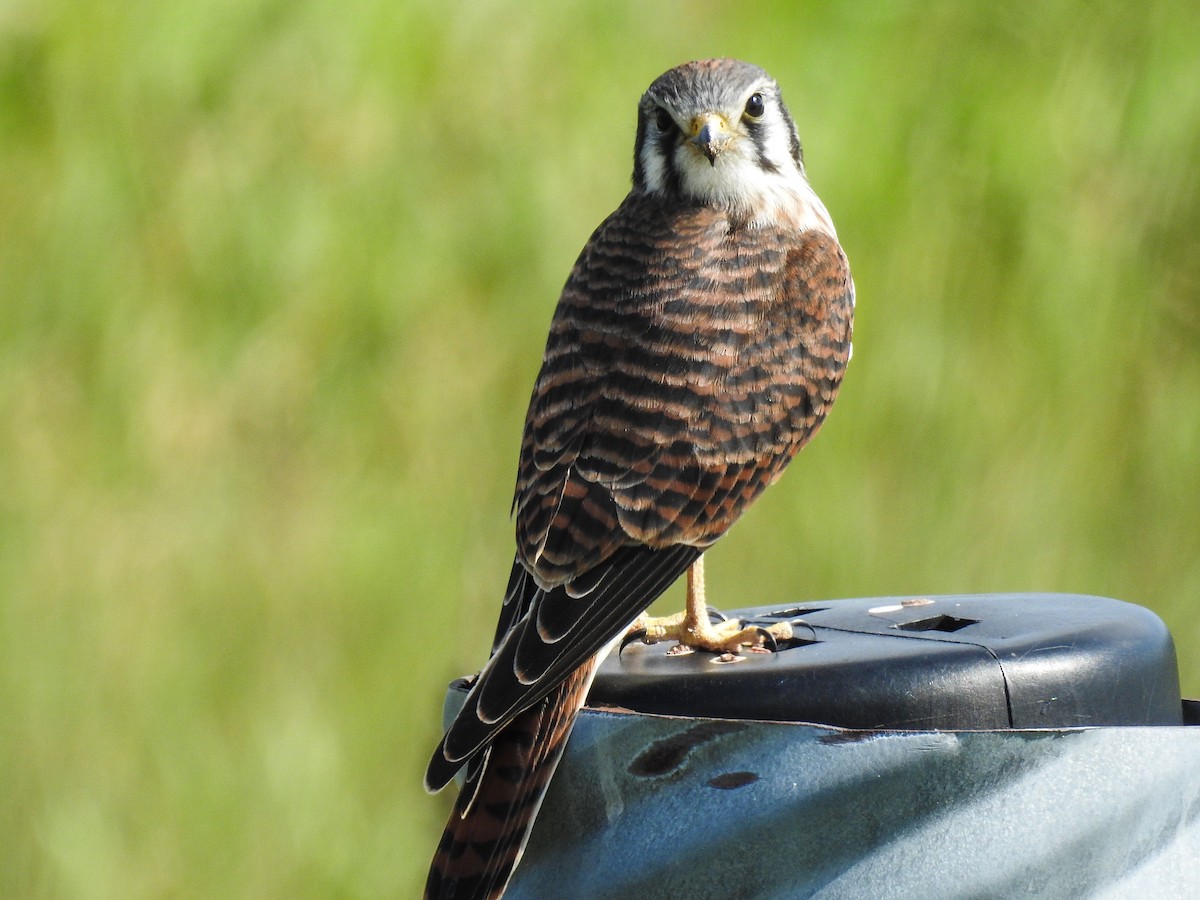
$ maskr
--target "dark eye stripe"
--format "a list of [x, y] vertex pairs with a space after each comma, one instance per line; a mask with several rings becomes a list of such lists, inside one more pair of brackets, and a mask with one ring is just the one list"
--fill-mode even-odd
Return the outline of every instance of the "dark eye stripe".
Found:
[[762, 170], [772, 174], [778, 174], [780, 170], [778, 165], [767, 156], [766, 147], [768, 126], [763, 121], [747, 119], [745, 123], [747, 133], [755, 147], [757, 163]]
[[636, 187], [646, 187], [646, 171], [643, 156], [647, 151], [653, 156], [663, 160], [662, 175], [664, 182], [663, 188], [665, 192], [677, 194], [680, 190], [679, 175], [675, 168], [674, 153], [682, 134], [675, 126], [672, 118], [670, 128], [664, 129], [658, 120], [660, 116], [671, 117], [664, 108], [655, 106], [652, 110], [642, 107], [639, 111], [637, 132], [635, 142], [633, 182]]
[[664, 161], [663, 174], [666, 180], [664, 187], [669, 193], [676, 194], [680, 192], [681, 177], [676, 167], [675, 150], [679, 143], [680, 132], [676, 129], [660, 133], [656, 140], [657, 144], [656, 148], [658, 156]]

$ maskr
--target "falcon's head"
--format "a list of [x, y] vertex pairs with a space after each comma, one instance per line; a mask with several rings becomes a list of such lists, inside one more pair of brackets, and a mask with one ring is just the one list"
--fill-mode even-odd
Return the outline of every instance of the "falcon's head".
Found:
[[675, 199], [721, 207], [756, 224], [789, 218], [799, 225], [834, 232], [827, 213], [806, 182], [799, 134], [773, 78], [761, 68], [732, 58], [689, 62], [667, 72], [653, 82], [640, 101], [633, 177], [634, 189]]

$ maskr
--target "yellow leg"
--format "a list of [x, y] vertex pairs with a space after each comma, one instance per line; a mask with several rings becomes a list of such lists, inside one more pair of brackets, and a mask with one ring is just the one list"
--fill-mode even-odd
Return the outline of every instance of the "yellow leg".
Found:
[[682, 647], [717, 652], [737, 652], [744, 647], [754, 650], [762, 650], [768, 634], [777, 641], [786, 640], [792, 637], [791, 625], [786, 622], [774, 623], [767, 629], [751, 626], [745, 628], [740, 620], [730, 620], [713, 624], [709, 619], [704, 586], [704, 557], [700, 555], [687, 572], [687, 598], [684, 612], [663, 618], [639, 617], [630, 632], [648, 645], [666, 640], [676, 640]]

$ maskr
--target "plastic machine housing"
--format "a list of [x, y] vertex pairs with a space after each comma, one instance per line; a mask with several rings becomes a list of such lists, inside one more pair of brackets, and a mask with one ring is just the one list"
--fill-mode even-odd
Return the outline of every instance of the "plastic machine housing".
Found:
[[[763, 897], [1200, 896], [1200, 728], [1200, 704], [1181, 700], [1174, 647], [1165, 625], [1148, 610], [1121, 601], [1077, 595], [1014, 594], [850, 599], [735, 611], [729, 614], [764, 624], [785, 619], [795, 635], [772, 652], [722, 656], [706, 653], [672, 654], [669, 645], [632, 644], [603, 662], [506, 898]], [[456, 682], [447, 699], [447, 716], [461, 703], [464, 686]]]

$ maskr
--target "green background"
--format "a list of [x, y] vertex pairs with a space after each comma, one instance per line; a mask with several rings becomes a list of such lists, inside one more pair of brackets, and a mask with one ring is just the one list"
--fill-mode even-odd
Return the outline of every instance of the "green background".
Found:
[[1175, 632], [1186, 694], [1200, 694], [1200, 8], [1195, 3], [959, 2], [529, 4], [304, 0], [0, 0], [0, 896], [80, 898], [416, 896], [448, 805], [419, 788], [447, 680], [482, 663], [512, 554], [508, 509], [523, 413], [557, 292], [584, 240], [628, 189], [636, 99], [658, 73], [689, 58], [734, 54], [774, 73], [802, 130], [811, 180], [833, 214], [858, 282], [857, 353], [830, 423], [784, 479], [709, 557], [710, 599], [722, 607], [843, 596], [1034, 590], [1098, 593], [1150, 605]]

